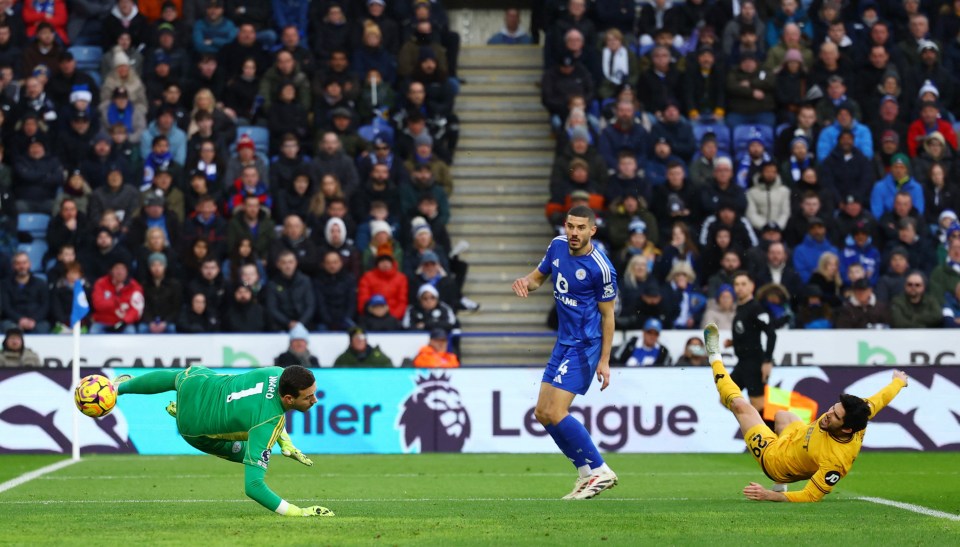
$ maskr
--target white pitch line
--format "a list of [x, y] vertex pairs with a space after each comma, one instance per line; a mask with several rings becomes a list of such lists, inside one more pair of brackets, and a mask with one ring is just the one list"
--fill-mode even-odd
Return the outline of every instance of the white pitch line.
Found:
[[960, 521], [960, 515], [948, 513], [918, 505], [881, 498], [862, 496], [854, 499], [893, 507], [904, 510], [913, 512], [927, 516], [955, 521]]
[[23, 474], [0, 484], [0, 493], [11, 489], [42, 476], [53, 472], [78, 462], [79, 460], [67, 459]]
[[[108, 500], [100, 499], [98, 500], [22, 500], [0, 501], [0, 505], [22, 505], [26, 504], [35, 505], [86, 504], [121, 503], [136, 503], [140, 504], [167, 503], [250, 503], [250, 499], [148, 499]], [[536, 502], [564, 501], [559, 498], [324, 498], [323, 503], [390, 503], [413, 502]], [[613, 498], [594, 498], [595, 501], [604, 502], [677, 501], [699, 501], [718, 500], [722, 498], [659, 497]], [[314, 501], [315, 500], [302, 500], [289, 500], [299, 502]]]

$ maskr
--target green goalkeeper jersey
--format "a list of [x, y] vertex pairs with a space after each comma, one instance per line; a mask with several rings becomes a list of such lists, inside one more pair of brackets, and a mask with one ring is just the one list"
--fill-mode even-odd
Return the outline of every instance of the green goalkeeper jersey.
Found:
[[279, 393], [279, 379], [283, 369], [278, 367], [269, 367], [237, 375], [221, 375], [202, 367], [192, 367], [179, 375], [177, 379], [177, 426], [182, 436], [189, 437], [204, 436], [227, 440], [246, 441], [243, 463], [266, 469], [269, 461], [269, 452], [284, 428], [285, 420]]

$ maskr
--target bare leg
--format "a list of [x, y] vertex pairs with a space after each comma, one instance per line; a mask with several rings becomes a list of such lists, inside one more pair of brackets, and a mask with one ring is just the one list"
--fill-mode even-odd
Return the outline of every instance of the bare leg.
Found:
[[774, 431], [779, 436], [791, 423], [798, 422], [802, 422], [801, 418], [792, 412], [786, 411], [778, 411], [775, 416], [775, 426]]
[[544, 426], [551, 425], [557, 425], [568, 415], [568, 411], [576, 394], [559, 389], [547, 383], [543, 382], [541, 385], [537, 403], [534, 413], [537, 420]]

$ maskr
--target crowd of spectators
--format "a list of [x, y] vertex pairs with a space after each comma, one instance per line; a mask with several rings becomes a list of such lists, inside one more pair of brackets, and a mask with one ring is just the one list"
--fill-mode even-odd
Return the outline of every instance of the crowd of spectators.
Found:
[[756, 296], [781, 328], [928, 328], [960, 326], [960, 200], [957, 119], [960, 109], [960, 0], [704, 0], [636, 2], [632, 0], [550, 0], [535, 3], [531, 36], [519, 30], [510, 12], [495, 43], [524, 43], [529, 37], [543, 44], [542, 104], [550, 113], [557, 146], [545, 215], [559, 233], [564, 211], [574, 205], [587, 204], [598, 214], [598, 239], [619, 271], [618, 327], [639, 329], [653, 318], [666, 329], [694, 328], [712, 320], [729, 329], [736, 303], [730, 284], [733, 272], [746, 269], [757, 282]]
[[[3, 214], [0, 264], [2, 328], [31, 333], [69, 332], [73, 283], [83, 281], [93, 310], [83, 327], [93, 333], [293, 332], [302, 341], [305, 333], [361, 327], [367, 330], [454, 330], [457, 311], [478, 307], [460, 294], [467, 269], [446, 230], [459, 125], [453, 107], [461, 81], [456, 78], [459, 40], [438, 0], [83, 0], [0, 0], [0, 205]], [[47, 220], [46, 229], [28, 229]]]

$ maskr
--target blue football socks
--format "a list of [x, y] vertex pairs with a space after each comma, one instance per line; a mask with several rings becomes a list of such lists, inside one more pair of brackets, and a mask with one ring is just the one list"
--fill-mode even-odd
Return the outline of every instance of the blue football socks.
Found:
[[[579, 468], [587, 464], [592, 470], [604, 465], [604, 461], [586, 429], [576, 418], [569, 414], [555, 426], [558, 435], [566, 441], [569, 452], [568, 457], [574, 460], [574, 465]], [[562, 447], [558, 441], [558, 446]]]

